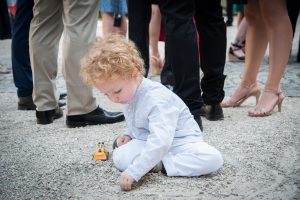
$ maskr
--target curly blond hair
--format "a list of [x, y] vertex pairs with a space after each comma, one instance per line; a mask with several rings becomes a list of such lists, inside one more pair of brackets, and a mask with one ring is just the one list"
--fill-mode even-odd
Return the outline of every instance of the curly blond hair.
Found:
[[140, 55], [140, 54], [133, 42], [129, 41], [124, 37], [119, 35], [110, 35], [103, 38], [99, 38], [92, 47], [89, 52], [84, 58], [82, 63], [81, 74], [84, 80], [88, 85], [92, 86], [99, 83], [116, 78], [129, 79], [137, 75], [144, 75], [145, 71], [144, 66], [144, 62]]

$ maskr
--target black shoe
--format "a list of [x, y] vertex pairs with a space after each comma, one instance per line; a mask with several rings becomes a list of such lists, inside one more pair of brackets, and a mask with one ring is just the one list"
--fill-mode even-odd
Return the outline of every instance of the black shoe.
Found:
[[53, 123], [53, 120], [56, 119], [60, 118], [64, 115], [63, 114], [62, 110], [58, 107], [56, 109], [45, 111], [36, 111], [37, 124], [44, 124], [42, 125]]
[[[29, 96], [25, 97], [19, 97], [18, 100], [18, 110], [36, 110], [36, 107], [33, 101], [32, 96]], [[59, 107], [62, 107], [66, 105], [66, 103], [62, 101], [59, 101], [58, 104]]]
[[222, 108], [220, 104], [215, 104], [217, 105], [205, 105], [201, 107], [200, 115], [203, 116], [205, 116], [207, 120], [213, 121], [222, 120], [224, 119], [224, 117]]
[[200, 116], [206, 117], [204, 116], [206, 116], [205, 105], [205, 103], [200, 109]]
[[76, 115], [68, 116], [66, 118], [66, 123], [67, 127], [71, 128], [80, 127], [88, 125], [94, 125], [107, 124], [119, 122], [123, 121], [125, 119], [123, 113], [121, 112], [108, 112], [98, 107], [93, 111], [89, 113], [80, 115]]
[[62, 101], [58, 101], [58, 106], [61, 107], [65, 106], [66, 104], [66, 103]]
[[229, 20], [228, 21], [227, 19], [226, 24], [227, 27], [232, 26], [233, 22]]
[[18, 110], [36, 110], [36, 107], [34, 103], [33, 102], [32, 96], [28, 96], [26, 97], [19, 97], [18, 100]]
[[194, 118], [198, 125], [201, 131], [203, 132], [203, 129], [201, 117], [200, 115], [195, 116], [194, 114]]
[[60, 93], [59, 100], [60, 100], [64, 99], [67, 95], [67, 93]]

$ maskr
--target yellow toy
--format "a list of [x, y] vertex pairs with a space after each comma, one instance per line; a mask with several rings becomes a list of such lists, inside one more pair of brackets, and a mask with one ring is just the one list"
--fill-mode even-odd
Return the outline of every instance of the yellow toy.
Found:
[[104, 142], [100, 143], [100, 141], [97, 146], [96, 150], [93, 156], [93, 160], [100, 160], [104, 161], [108, 159], [109, 152], [107, 150], [104, 144]]

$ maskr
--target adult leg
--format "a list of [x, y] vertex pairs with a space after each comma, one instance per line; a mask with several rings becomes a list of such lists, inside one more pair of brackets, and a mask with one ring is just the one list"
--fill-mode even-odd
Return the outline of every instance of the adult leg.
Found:
[[152, 4], [152, 13], [151, 20], [149, 26], [150, 49], [150, 73], [151, 75], [155, 75], [160, 74], [160, 72], [162, 68], [162, 59], [161, 61], [158, 45], [161, 27], [161, 16], [160, 11], [158, 5], [154, 4]]
[[226, 24], [228, 26], [232, 26], [233, 20], [233, 5], [232, 0], [226, 0], [226, 5], [227, 3], [226, 8], [226, 13], [227, 17]]
[[[287, 6], [289, 17], [290, 18], [293, 30], [293, 36], [294, 34], [296, 29], [297, 21], [299, 15], [300, 7], [299, 2], [298, 4], [297, 0], [287, 0]], [[299, 41], [297, 57], [297, 62], [300, 62], [300, 39]]]
[[286, 3], [287, 1], [287, 6], [289, 18], [290, 18], [293, 30], [293, 35], [294, 35], [296, 28], [297, 21], [299, 14], [300, 6], [298, 2], [296, 1], [298, 0], [287, 0]]
[[6, 39], [10, 39], [11, 37], [11, 29], [9, 13], [8, 12], [7, 1], [4, 1], [4, 0], [0, 2], [0, 39], [2, 40]]
[[112, 13], [102, 12], [101, 15], [102, 15], [102, 19], [103, 35], [104, 36], [108, 35], [112, 33], [120, 34], [124, 36], [126, 36], [127, 30], [127, 24], [126, 17], [124, 16], [121, 17], [121, 23], [120, 27], [115, 27], [114, 24], [114, 14]]
[[[269, 71], [267, 79], [265, 85], [265, 91], [259, 101], [254, 111], [251, 111], [249, 114], [256, 116], [265, 113], [269, 113], [273, 110], [275, 105], [280, 101], [280, 97], [278, 93], [281, 79], [285, 70], [286, 64], [287, 64], [291, 48], [292, 40], [292, 28], [287, 11], [286, 4], [286, 0], [276, 0], [271, 3], [268, 1], [259, 1], [260, 6], [262, 15], [262, 19], [267, 29], [267, 35], [269, 43]], [[273, 11], [276, 10], [276, 12]]]
[[58, 105], [58, 95], [56, 89], [57, 62], [59, 42], [63, 29], [62, 15], [63, 7], [61, 0], [44, 1], [38, 0], [34, 0], [34, 15], [30, 27], [29, 39], [30, 55], [33, 77], [33, 98], [37, 111], [46, 111], [55, 109]]
[[245, 17], [244, 17], [239, 26], [237, 31], [236, 36], [234, 40], [229, 49], [229, 53], [228, 53], [230, 62], [231, 61], [243, 61], [245, 58], [244, 47], [246, 35], [247, 27], [247, 22]]
[[247, 28], [247, 21], [245, 17], [244, 17], [241, 22], [239, 27], [238, 28], [238, 29], [234, 43], [239, 45], [243, 45], [244, 41], [245, 43]]
[[[114, 6], [113, 7], [115, 16], [114, 17], [114, 21], [113, 32], [116, 33], [120, 34], [126, 37], [127, 33], [127, 19], [126, 14], [128, 13], [127, 0], [119, 0], [117, 1], [110, 1], [112, 2]], [[120, 25], [118, 21], [118, 19], [119, 21], [119, 16], [121, 17], [120, 21]]]
[[233, 6], [235, 11], [237, 12], [237, 27], [239, 27], [242, 20], [243, 20], [244, 16], [244, 4], [234, 4]]
[[246, 39], [246, 49], [247, 55], [245, 58], [245, 63], [244, 65], [242, 81], [228, 100], [222, 102], [222, 107], [228, 107], [237, 106], [250, 96], [259, 95], [259, 87], [256, 83], [257, 74], [263, 59], [267, 46], [268, 42], [267, 31], [265, 24], [262, 20], [262, 16], [261, 9], [259, 5], [259, 0], [252, 0], [247, 4], [245, 6], [245, 14], [248, 25]]
[[146, 72], [145, 75], [146, 78], [149, 70], [149, 26], [151, 15], [151, 1], [147, 0], [128, 0], [127, 3], [128, 9], [129, 31], [129, 39], [133, 41], [134, 42], [141, 53], [142, 58], [144, 59]]
[[201, 109], [201, 115], [205, 116], [209, 120], [222, 120], [224, 117], [222, 109], [220, 103], [224, 97], [224, 90], [223, 90], [225, 78], [224, 73], [223, 75], [224, 70], [226, 54], [226, 26], [223, 19], [222, 14], [221, 0], [206, 0], [198, 1], [196, 0], [196, 12], [195, 16], [197, 27], [198, 32], [200, 37], [199, 43], [200, 51], [200, 65], [204, 75], [201, 81], [202, 97], [204, 101], [205, 105]]
[[30, 23], [33, 16], [32, 8], [34, 4], [33, 0], [17, 0], [17, 11], [15, 16], [15, 20], [13, 29], [12, 40], [12, 63], [14, 83], [17, 88], [17, 94], [19, 98], [19, 103], [18, 109], [23, 109], [21, 108], [35, 110], [35, 105], [33, 104], [32, 97], [33, 86], [32, 77], [32, 73], [29, 52], [29, 33]]
[[220, 0], [202, 0], [200, 1], [196, 1], [197, 9], [195, 17], [197, 24], [197, 29], [199, 33], [200, 39], [199, 45], [200, 49], [200, 65], [204, 75], [201, 81], [201, 88], [203, 92], [202, 97], [205, 104], [213, 105], [218, 104], [223, 100], [224, 96], [224, 92], [223, 88], [224, 86], [225, 76], [223, 75], [226, 57], [226, 27], [222, 15], [222, 9]]
[[113, 32], [116, 33], [120, 34], [126, 37], [127, 33], [127, 19], [125, 15], [121, 17], [121, 23], [120, 27], [117, 27], [113, 26]]
[[182, 0], [164, 0], [159, 2], [160, 9], [163, 17], [166, 22], [165, 25], [165, 38], [166, 62], [172, 69], [174, 76], [175, 83], [173, 91], [186, 103], [195, 118], [200, 118], [200, 110], [203, 103], [199, 84], [200, 80], [199, 73], [199, 53], [197, 44], [196, 29], [193, 20], [195, 12], [195, 7], [194, 0], [180, 1]]
[[221, 154], [218, 150], [204, 142], [198, 142], [196, 143], [191, 143], [171, 148], [167, 155], [162, 160], [168, 176], [198, 176], [207, 174], [215, 171], [219, 169], [223, 164], [223, 159]]
[[80, 75], [81, 60], [95, 41], [96, 37], [97, 18], [98, 10], [97, 1], [71, 0], [64, 2], [64, 28], [63, 53], [63, 60], [62, 67], [68, 93], [67, 99], [68, 103], [67, 115], [79, 115], [89, 113], [97, 108], [96, 102], [93, 96], [92, 89], [84, 83]]
[[[269, 71], [268, 78], [266, 82], [265, 88], [269, 90], [277, 91], [287, 63], [289, 54], [291, 48], [292, 36], [292, 29], [290, 21], [288, 15], [285, 0], [276, 0], [271, 3], [264, 1], [260, 3], [262, 10], [263, 21], [264, 21], [267, 27], [268, 31], [269, 49], [270, 53], [269, 62]], [[278, 12], [274, 12], [275, 9]]]
[[113, 26], [114, 18], [113, 13], [101, 12], [102, 19], [103, 35], [103, 36], [111, 34], [113, 31]]

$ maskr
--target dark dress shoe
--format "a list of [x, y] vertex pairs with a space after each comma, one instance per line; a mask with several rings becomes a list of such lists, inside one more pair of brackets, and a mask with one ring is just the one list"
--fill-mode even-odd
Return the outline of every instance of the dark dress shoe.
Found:
[[[36, 107], [33, 101], [32, 96], [29, 96], [25, 97], [19, 97], [18, 100], [18, 110], [36, 110]], [[62, 107], [66, 105], [67, 104], [63, 101], [59, 101], [58, 104], [59, 107]]]
[[65, 106], [66, 104], [66, 103], [62, 101], [58, 101], [58, 106], [61, 107]]
[[203, 116], [205, 116], [207, 120], [213, 121], [222, 120], [224, 119], [224, 117], [222, 108], [220, 104], [215, 104], [217, 105], [205, 105], [201, 107], [200, 115]]
[[109, 112], [102, 109], [98, 107], [93, 111], [89, 113], [80, 115], [76, 115], [68, 116], [66, 118], [66, 123], [67, 127], [71, 128], [80, 127], [88, 125], [97, 125], [114, 123], [123, 121], [125, 119], [123, 113], [121, 112]]
[[60, 93], [59, 100], [60, 100], [64, 99], [67, 95], [67, 93]]
[[226, 26], [229, 27], [233, 25], [233, 22], [231, 20], [227, 20], [226, 22]]
[[203, 132], [203, 129], [201, 117], [200, 115], [194, 115], [194, 118], [198, 125], [201, 131]]
[[62, 112], [61, 108], [57, 107], [56, 109], [45, 111], [36, 111], [37, 124], [44, 124], [42, 125], [53, 123], [53, 120], [56, 119], [61, 118], [63, 116], [63, 112]]
[[18, 110], [36, 110], [36, 107], [34, 103], [33, 102], [32, 96], [28, 96], [26, 97], [19, 97], [18, 100]]

